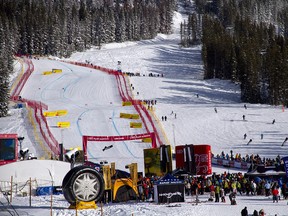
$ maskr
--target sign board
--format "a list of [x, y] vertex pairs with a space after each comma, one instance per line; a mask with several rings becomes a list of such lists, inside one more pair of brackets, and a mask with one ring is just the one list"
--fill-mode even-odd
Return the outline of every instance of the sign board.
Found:
[[18, 138], [17, 134], [0, 134], [0, 165], [3, 165], [9, 163], [16, 162], [18, 158]]

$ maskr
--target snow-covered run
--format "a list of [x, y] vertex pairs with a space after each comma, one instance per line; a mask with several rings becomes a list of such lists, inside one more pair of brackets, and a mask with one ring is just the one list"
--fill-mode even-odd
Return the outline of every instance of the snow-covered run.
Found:
[[[117, 87], [115, 77], [94, 69], [72, 65], [66, 62], [87, 62], [103, 67], [118, 70], [118, 61], [121, 61], [121, 68], [122, 72], [140, 73], [140, 76], [127, 77], [128, 82], [132, 85], [131, 94], [134, 99], [147, 100], [157, 100], [154, 110], [150, 112], [165, 144], [170, 144], [173, 149], [176, 145], [191, 144], [210, 144], [214, 154], [227, 153], [231, 150], [242, 155], [258, 154], [262, 157], [274, 158], [278, 155], [287, 156], [288, 146], [280, 146], [288, 134], [288, 112], [280, 106], [274, 106], [255, 104], [247, 104], [247, 110], [240, 101], [240, 91], [239, 86], [229, 81], [219, 80], [203, 80], [203, 66], [201, 58], [201, 46], [190, 48], [180, 48], [179, 43], [179, 34], [177, 30], [183, 18], [180, 13], [175, 13], [174, 22], [176, 27], [173, 35], [158, 35], [155, 39], [136, 42], [115, 43], [102, 46], [100, 50], [95, 47], [85, 52], [75, 53], [68, 59], [61, 61], [56, 58], [33, 60], [35, 69], [21, 93], [22, 98], [40, 101], [48, 105], [49, 111], [66, 109], [69, 113], [65, 116], [51, 117], [47, 118], [51, 130], [56, 139], [67, 149], [77, 147], [82, 148], [82, 135], [114, 136], [145, 133], [144, 128], [140, 129], [130, 128], [128, 119], [119, 118], [120, 112], [135, 112], [134, 108], [130, 106], [123, 107]], [[197, 205], [193, 202], [195, 197], [186, 197], [186, 202], [179, 205], [147, 203], [130, 203], [108, 204], [95, 210], [82, 210], [76, 214], [84, 216], [101, 215], [117, 215], [121, 216], [136, 215], [154, 216], [159, 215], [212, 216], [217, 215], [230, 216], [239, 215], [244, 206], [248, 207], [249, 215], [255, 209], [259, 210], [263, 208], [267, 215], [288, 215], [288, 205], [287, 200], [281, 200], [277, 203], [272, 203], [272, 197], [256, 196], [237, 196], [237, 205], [231, 206], [229, 202], [225, 203], [206, 202], [209, 194], [198, 197], [201, 202]], [[144, 171], [143, 158], [143, 148], [150, 148], [151, 144], [138, 141], [126, 141], [113, 143], [93, 142], [89, 143], [88, 156], [91, 161], [98, 162], [105, 160], [109, 162], [116, 162], [116, 168], [125, 170], [125, 165], [134, 162], [138, 163], [139, 171]], [[35, 137], [22, 109], [11, 109], [11, 116], [0, 120], [1, 133], [15, 133], [25, 137], [22, 146], [27, 148], [40, 158], [44, 151], [43, 147], [34, 147]], [[29, 197], [14, 197], [12, 203], [19, 215], [50, 215], [50, 196], [32, 197], [32, 207], [29, 207]], [[53, 196], [53, 205], [52, 216], [69, 216], [75, 215], [77, 211], [67, 209], [69, 205], [61, 195]], [[16, 170], [7, 170], [3, 172], [0, 166], [0, 181], [9, 181], [10, 177]], [[42, 75], [44, 71], [50, 71], [54, 68], [63, 69], [61, 74]], [[57, 122], [70, 121], [70, 128], [61, 129], [57, 127]], [[47, 172], [47, 169], [37, 169], [37, 160], [31, 168], [36, 173]], [[213, 172], [220, 173], [231, 170], [213, 167]], [[21, 66], [18, 62], [15, 66], [15, 72], [19, 73]], [[104, 147], [112, 144], [113, 148], [103, 151]], [[10, 215], [5, 211], [0, 211], [1, 216]], [[162, 121], [162, 116], [167, 116], [167, 121]], [[252, 139], [251, 143], [247, 146], [248, 139]], [[247, 133], [246, 141], [242, 138]], [[151, 73], [157, 75], [151, 77]], [[271, 123], [275, 118], [275, 124]]]

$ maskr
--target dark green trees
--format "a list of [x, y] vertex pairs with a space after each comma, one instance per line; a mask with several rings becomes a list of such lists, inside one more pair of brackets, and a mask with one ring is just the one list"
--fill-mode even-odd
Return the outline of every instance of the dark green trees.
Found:
[[[284, 5], [288, 3], [284, 1], [251, 1], [245, 0], [241, 1], [229, 0], [216, 0], [206, 4], [205, 8], [206, 12], [203, 17], [202, 26], [202, 53], [204, 65], [204, 78], [208, 79], [212, 78], [227, 79], [240, 83], [241, 89], [241, 98], [243, 102], [258, 103], [267, 103], [275, 105], [288, 105], [288, 70], [288, 56], [287, 31], [288, 21]], [[260, 21], [269, 18], [270, 23]], [[261, 12], [260, 14], [253, 14], [254, 11]], [[199, 5], [203, 8], [202, 4]]]

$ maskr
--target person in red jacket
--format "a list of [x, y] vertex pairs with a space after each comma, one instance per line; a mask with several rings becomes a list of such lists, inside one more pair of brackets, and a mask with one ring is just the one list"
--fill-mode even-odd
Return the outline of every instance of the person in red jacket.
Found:
[[278, 202], [279, 191], [277, 187], [274, 187], [272, 190], [273, 200], [273, 204], [275, 201]]

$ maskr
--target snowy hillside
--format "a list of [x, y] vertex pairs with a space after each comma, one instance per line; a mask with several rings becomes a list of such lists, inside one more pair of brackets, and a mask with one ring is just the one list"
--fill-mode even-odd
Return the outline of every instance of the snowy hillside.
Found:
[[[280, 147], [282, 143], [288, 135], [288, 112], [280, 107], [256, 104], [247, 104], [247, 110], [240, 101], [240, 91], [238, 86], [228, 81], [218, 80], [202, 80], [201, 46], [184, 49], [178, 46], [179, 37], [177, 32], [171, 35], [160, 35], [152, 40], [105, 45], [101, 50], [94, 48], [82, 53], [76, 53], [64, 61], [88, 62], [93, 64], [112, 69], [117, 69], [119, 60], [123, 72], [140, 73], [140, 76], [126, 77], [135, 89], [130, 92], [135, 99], [148, 100], [157, 100], [154, 112], [150, 111], [165, 143], [173, 146], [187, 144], [210, 144], [214, 154], [233, 151], [242, 155], [258, 154], [263, 157], [287, 156], [287, 146]], [[48, 105], [49, 110], [67, 109], [67, 115], [47, 118], [50, 127], [56, 139], [67, 148], [82, 147], [82, 135], [102, 135], [111, 136], [144, 133], [144, 129], [131, 129], [127, 121], [119, 118], [120, 112], [135, 112], [132, 107], [123, 107], [116, 84], [115, 77], [93, 69], [77, 66], [54, 59], [41, 58], [33, 61], [35, 69], [21, 93], [22, 98], [40, 101]], [[104, 206], [104, 215], [165, 215], [169, 214], [182, 215], [219, 215], [239, 215], [242, 208], [248, 205], [249, 213], [256, 209], [266, 208], [268, 215], [287, 215], [287, 201], [282, 201], [274, 205], [270, 197], [239, 197], [238, 206], [232, 206], [227, 203], [206, 203], [207, 197], [201, 197], [203, 202], [196, 206], [188, 201], [180, 207], [145, 203], [119, 205], [115, 204]], [[143, 149], [152, 145], [138, 141], [113, 142], [113, 148], [103, 152], [103, 148], [112, 143], [91, 143], [88, 150], [88, 156], [92, 161], [99, 162], [103, 160], [116, 163], [116, 168], [125, 169], [126, 164], [136, 162], [140, 171], [144, 171], [143, 158]], [[34, 146], [33, 134], [27, 132], [30, 126], [26, 122], [21, 109], [13, 109], [11, 116], [0, 120], [1, 128], [1, 133], [17, 133], [25, 138], [22, 145], [28, 148], [37, 155], [42, 155], [42, 150]], [[33, 208], [26, 208], [28, 200], [17, 196], [14, 200], [21, 215], [49, 215], [49, 197], [33, 197]], [[53, 215], [58, 216], [75, 215], [75, 210], [67, 210], [68, 204], [61, 196], [56, 196]], [[102, 215], [101, 210], [84, 210], [78, 215]], [[52, 70], [52, 68], [61, 68], [63, 73], [47, 75], [43, 75], [44, 71]], [[70, 121], [70, 127], [63, 129], [57, 127], [58, 121]], [[182, 19], [182, 15], [175, 13], [175, 23], [179, 23]], [[213, 167], [213, 172], [222, 172], [227, 169], [218, 169]], [[44, 170], [37, 170], [37, 161], [35, 161], [35, 171], [40, 172]], [[167, 116], [167, 121], [162, 121], [162, 116]], [[246, 132], [247, 138], [242, 138]], [[246, 145], [251, 138], [251, 143]], [[275, 118], [275, 124], [271, 123]], [[155, 74], [152, 78], [150, 73]]]

